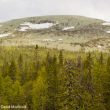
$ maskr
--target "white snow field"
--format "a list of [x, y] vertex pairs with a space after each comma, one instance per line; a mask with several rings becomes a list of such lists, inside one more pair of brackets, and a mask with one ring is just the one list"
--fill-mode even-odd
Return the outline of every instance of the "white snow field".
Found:
[[58, 41], [63, 41], [63, 39], [58, 39]]
[[110, 33], [110, 31], [106, 31], [106, 33]]
[[100, 45], [96, 46], [100, 49], [103, 47]]
[[28, 30], [29, 28], [30, 27], [22, 26], [24, 27], [19, 27], [21, 28], [17, 31], [21, 31], [24, 32]]
[[6, 37], [11, 35], [11, 33], [7, 33], [3, 34], [0, 34], [1, 39], [2, 37]]
[[102, 23], [102, 25], [108, 25], [109, 27], [110, 23], [110, 22], [104, 22], [106, 23]]
[[27, 31], [29, 29], [36, 29], [36, 30], [40, 29], [44, 29], [49, 28], [57, 24], [51, 23], [47, 23], [49, 22], [45, 23], [35, 24], [28, 22], [23, 22], [25, 23], [19, 25], [21, 26], [20, 29], [17, 31]]
[[74, 29], [76, 27], [72, 26], [71, 27], [67, 27], [63, 28], [64, 32], [66, 30]]
[[41, 41], [46, 42], [54, 42], [56, 40], [50, 39], [44, 39]]

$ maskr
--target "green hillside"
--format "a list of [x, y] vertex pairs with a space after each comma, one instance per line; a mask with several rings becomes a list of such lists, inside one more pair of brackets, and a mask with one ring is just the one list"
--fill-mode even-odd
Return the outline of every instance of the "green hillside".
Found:
[[[101, 51], [109, 51], [110, 47], [110, 36], [109, 32], [110, 28], [110, 25], [104, 25], [102, 24], [106, 22], [105, 21], [96, 19], [79, 16], [68, 16], [65, 15], [61, 16], [49, 16], [33, 17], [18, 19], [13, 20], [2, 23], [1, 22], [0, 33], [2, 34], [6, 33], [10, 33], [12, 34], [6, 37], [1, 37], [0, 44], [1, 45], [34, 45], [38, 44], [39, 46], [51, 48], [63, 49], [73, 51], [82, 51], [80, 50], [88, 51], [92, 51], [96, 50]], [[38, 24], [53, 23], [54, 25], [48, 28], [40, 29], [29, 29], [26, 31], [20, 31], [18, 30], [22, 27], [23, 23], [27, 23], [25, 22], [30, 23], [33, 25]], [[64, 29], [69, 27], [75, 27], [70, 29], [64, 30]]]

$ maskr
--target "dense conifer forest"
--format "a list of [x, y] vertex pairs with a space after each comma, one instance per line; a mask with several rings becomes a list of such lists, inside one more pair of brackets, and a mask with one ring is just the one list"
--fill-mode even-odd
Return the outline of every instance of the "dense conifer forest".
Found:
[[[37, 46], [35, 47], [0, 47], [0, 105], [25, 105], [27, 106], [26, 110], [110, 110], [110, 54], [108, 53], [94, 52], [87, 52], [89, 53], [81, 52], [71, 52], [62, 50], [42, 48]], [[21, 109], [17, 109], [15, 110], [19, 110]]]

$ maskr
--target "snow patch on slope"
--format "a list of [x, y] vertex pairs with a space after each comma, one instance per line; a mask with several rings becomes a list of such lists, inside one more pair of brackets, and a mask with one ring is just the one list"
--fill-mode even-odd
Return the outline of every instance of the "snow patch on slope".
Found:
[[19, 27], [21, 28], [17, 31], [21, 31], [24, 32], [28, 30], [30, 28], [28, 27], [24, 26], [26, 27]]
[[48, 42], [54, 42], [56, 40], [50, 39], [44, 39], [41, 41]]
[[10, 36], [12, 34], [10, 33], [6, 33], [4, 34], [0, 34], [0, 38]]
[[96, 46], [100, 49], [103, 47], [100, 45]]
[[58, 39], [58, 41], [63, 41], [63, 39]]
[[19, 30], [20, 31], [27, 31], [29, 29], [36, 29], [37, 30], [42, 29], [46, 29], [51, 27], [57, 24], [51, 23], [47, 23], [49, 22], [45, 23], [35, 24], [28, 22], [23, 22], [25, 23], [19, 25], [21, 26]]
[[63, 39], [44, 39], [41, 41], [46, 42], [52, 42], [59, 41], [63, 41]]
[[76, 28], [73, 26], [69, 27], [66, 27], [62, 29], [64, 30], [68, 30]]
[[106, 31], [106, 33], [110, 33], [110, 31]]
[[106, 23], [102, 23], [102, 25], [108, 25], [109, 27], [110, 23], [110, 22], [104, 22]]

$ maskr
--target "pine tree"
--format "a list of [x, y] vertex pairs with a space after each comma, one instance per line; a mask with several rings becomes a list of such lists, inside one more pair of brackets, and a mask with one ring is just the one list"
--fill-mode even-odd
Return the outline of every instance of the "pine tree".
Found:
[[20, 54], [18, 58], [18, 69], [19, 75], [20, 79], [19, 77], [21, 84], [24, 84], [26, 75], [25, 75], [24, 71], [23, 58], [22, 54]]
[[94, 89], [95, 91], [94, 96], [95, 98], [94, 103], [96, 108], [102, 110], [106, 109], [105, 108], [103, 102], [103, 80], [104, 82], [103, 77], [105, 72], [106, 74], [105, 62], [104, 57], [102, 52], [100, 55], [96, 60], [94, 58], [94, 65], [93, 69], [94, 77]]
[[86, 59], [84, 63], [84, 75], [85, 73], [83, 81], [84, 82], [83, 85], [85, 89], [85, 93], [83, 93], [87, 95], [85, 99], [85, 104], [84, 105], [86, 109], [93, 109], [95, 105], [94, 102], [95, 97], [94, 94], [95, 96], [94, 89], [93, 74], [93, 66], [94, 64], [93, 59], [91, 53], [89, 53], [86, 58]]
[[77, 110], [81, 108], [81, 101], [80, 90], [80, 86], [79, 81], [78, 74], [76, 70], [76, 64], [71, 60], [67, 60], [64, 65], [64, 73], [62, 77], [61, 83], [60, 83], [61, 85], [59, 89], [60, 90], [59, 92], [63, 94], [59, 94], [59, 104], [60, 102], [59, 107], [59, 109], [63, 110], [64, 109], [69, 110], [73, 110], [71, 109]]
[[23, 58], [22, 54], [20, 54], [18, 60], [18, 65], [20, 70], [22, 71], [23, 65]]
[[104, 62], [103, 54], [102, 51], [99, 59], [99, 62], [102, 66]]
[[45, 74], [46, 76], [45, 70], [43, 67], [42, 69], [39, 73], [39, 75], [33, 85], [32, 95], [33, 97], [32, 98], [33, 106], [33, 110], [46, 110], [46, 106], [47, 96], [47, 85], [46, 78]]
[[66, 108], [66, 110], [70, 110], [73, 109], [71, 108], [76, 109], [76, 104], [75, 99], [76, 93], [75, 95], [76, 84], [75, 86], [76, 80], [75, 82], [76, 78], [75, 80], [75, 74], [76, 74], [74, 70], [74, 68], [75, 64], [71, 61], [66, 61], [65, 68], [64, 67], [65, 71], [64, 78], [65, 76], [64, 80], [65, 78], [64, 86], [65, 90], [64, 91], [64, 96], [62, 97], [66, 97], [66, 100], [64, 102], [64, 108]]
[[61, 50], [59, 54], [59, 66], [61, 66], [62, 68], [63, 64], [63, 58], [64, 60], [63, 55], [63, 51]]
[[3, 99], [5, 99], [4, 94], [4, 83], [2, 75], [0, 73], [0, 105], [4, 104], [3, 103]]
[[8, 75], [9, 69], [9, 63], [6, 61], [5, 60], [2, 67], [2, 71], [3, 75], [2, 73], [3, 77], [6, 77]]
[[33, 79], [35, 80], [38, 74], [38, 70], [40, 69], [40, 62], [39, 49], [38, 45], [36, 45], [35, 50], [34, 65], [33, 63], [33, 65], [35, 69], [33, 73]]
[[35, 60], [38, 61], [39, 61], [39, 49], [38, 45], [36, 45], [35, 50]]
[[5, 96], [8, 103], [7, 105], [11, 105], [11, 101], [13, 92], [12, 88], [13, 82], [9, 76], [6, 76], [4, 79], [4, 89], [5, 87], [4, 92]]
[[50, 56], [48, 52], [46, 60], [46, 66], [47, 80], [48, 84], [47, 82], [48, 87], [47, 90], [47, 94], [48, 98], [47, 105], [46, 109], [49, 110], [55, 110], [56, 106], [56, 93], [57, 89], [56, 91], [57, 87], [57, 73], [56, 66], [57, 68], [56, 61], [56, 57], [55, 56], [53, 57]]
[[107, 62], [107, 66], [106, 70], [107, 68], [107, 73], [105, 78], [103, 86], [104, 90], [102, 91], [104, 91], [103, 96], [104, 94], [104, 102], [106, 110], [109, 110], [110, 108], [110, 57], [109, 55]]
[[25, 96], [23, 87], [21, 86], [19, 81], [15, 81], [12, 86], [12, 88], [13, 92], [12, 90], [13, 94], [12, 92], [11, 103], [13, 105], [26, 105], [26, 96]]
[[89, 92], [93, 93], [93, 76], [92, 72], [93, 64], [93, 60], [91, 54], [92, 53], [89, 53], [85, 61], [85, 67], [86, 71], [85, 69], [86, 73], [86, 88]]
[[12, 87], [12, 82], [10, 78], [8, 76], [5, 78], [2, 77], [0, 73], [0, 105], [9, 105], [10, 103], [10, 98], [12, 97], [10, 97], [12, 94], [12, 90], [11, 85]]
[[9, 68], [9, 74], [8, 74], [13, 81], [15, 81], [16, 80], [17, 68], [14, 60], [12, 60], [10, 65]]

